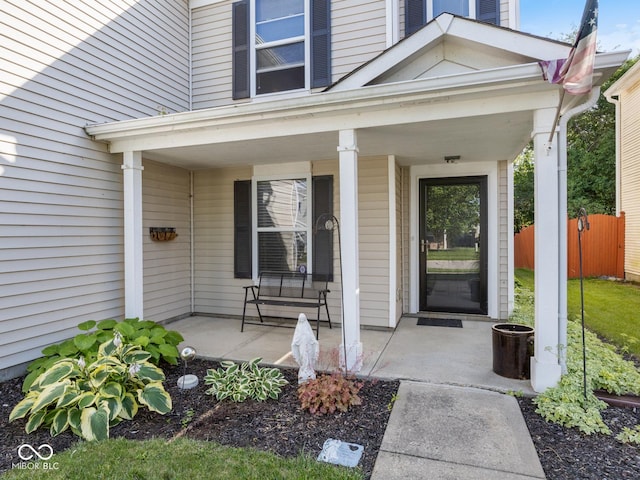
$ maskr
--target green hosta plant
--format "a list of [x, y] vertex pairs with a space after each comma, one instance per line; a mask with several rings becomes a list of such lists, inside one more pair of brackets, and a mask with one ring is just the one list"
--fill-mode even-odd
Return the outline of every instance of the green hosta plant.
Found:
[[322, 414], [333, 413], [337, 410], [345, 413], [352, 406], [361, 404], [361, 400], [358, 395], [364, 383], [347, 378], [338, 372], [330, 375], [322, 375], [299, 386], [298, 389], [298, 397], [301, 403], [302, 409], [307, 409], [314, 414]]
[[34, 380], [41, 374], [59, 360], [63, 358], [71, 359], [83, 357], [88, 365], [97, 358], [99, 346], [113, 337], [116, 332], [120, 335], [124, 343], [137, 345], [150, 354], [149, 361], [157, 365], [161, 360], [176, 366], [179, 354], [176, 346], [185, 339], [176, 331], [170, 331], [155, 322], [147, 320], [142, 321], [135, 318], [124, 320], [120, 322], [111, 319], [98, 322], [91, 320], [79, 324], [77, 328], [86, 333], [79, 333], [73, 338], [54, 345], [49, 346], [42, 350], [43, 357], [35, 360], [27, 367], [29, 373], [25, 379], [22, 390], [26, 393]]
[[275, 368], [259, 367], [261, 358], [256, 358], [248, 362], [239, 365], [231, 361], [223, 361], [218, 369], [208, 369], [204, 379], [204, 383], [211, 386], [205, 393], [215, 396], [220, 401], [227, 399], [237, 402], [242, 402], [250, 398], [259, 401], [264, 401], [268, 398], [277, 399], [281, 391], [281, 387], [287, 383], [279, 369]]
[[162, 383], [165, 377], [161, 369], [149, 362], [151, 354], [141, 349], [138, 345], [125, 344], [117, 332], [113, 339], [100, 344], [95, 361], [88, 363], [82, 356], [78, 359], [59, 359], [33, 381], [24, 399], [17, 404], [10, 414], [9, 422], [28, 416], [25, 428], [26, 432], [30, 433], [41, 427], [49, 427], [51, 435], [55, 436], [70, 428], [75, 434], [89, 441], [109, 438], [109, 428], [125, 420], [133, 419], [141, 405], [161, 414], [167, 414], [172, 408], [172, 402]]

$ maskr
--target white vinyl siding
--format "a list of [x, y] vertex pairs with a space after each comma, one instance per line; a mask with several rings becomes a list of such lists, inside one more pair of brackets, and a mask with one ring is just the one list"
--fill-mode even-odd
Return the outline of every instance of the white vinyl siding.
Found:
[[499, 244], [498, 255], [498, 311], [499, 319], [508, 320], [509, 312], [509, 245], [510, 237], [513, 233], [510, 229], [509, 214], [508, 165], [507, 161], [499, 161], [498, 166], [498, 240]]
[[624, 267], [626, 279], [640, 282], [640, 230], [640, 120], [640, 75], [638, 81], [620, 95], [621, 108], [621, 143], [620, 147], [621, 165], [620, 173], [621, 193], [621, 211], [625, 213], [625, 263]]
[[5, 370], [38, 357], [43, 347], [76, 334], [76, 324], [89, 319], [117, 318], [123, 316], [123, 205], [121, 159], [108, 153], [107, 145], [91, 141], [82, 128], [89, 123], [156, 115], [160, 107], [172, 112], [188, 110], [188, 2], [164, 1], [136, 3], [120, 0], [97, 2], [25, 2], [21, 0], [5, 0], [0, 22], [3, 39], [0, 57], [0, 223], [1, 258], [0, 281], [0, 378], [11, 373]]
[[509, 26], [510, 14], [509, 8], [510, 0], [501, 0], [500, 3], [500, 26], [506, 27], [508, 28]]
[[200, 8], [192, 11], [192, 68], [193, 90], [193, 109], [199, 109], [213, 107], [232, 103], [232, 1], [228, 0], [205, 7]]
[[375, 157], [365, 158], [361, 157], [358, 161], [358, 196], [360, 271], [360, 300], [361, 324], [389, 327], [389, 217], [388, 170], [387, 157]]
[[336, 81], [345, 75], [382, 52], [386, 47], [386, 0], [369, 0], [365, 1], [347, 0], [337, 0], [332, 2], [331, 20], [332, 36], [332, 80]]
[[[183, 169], [144, 160], [143, 183], [143, 196], [144, 308], [145, 318], [160, 321], [191, 313], [190, 242], [190, 206], [189, 189], [190, 185], [189, 172]], [[149, 235], [149, 227], [176, 227], [177, 238], [170, 241], [153, 241]]]
[[241, 315], [244, 292], [242, 287], [250, 283], [250, 279], [234, 279], [234, 180], [249, 180], [252, 175], [252, 167], [208, 170], [194, 173], [194, 200], [195, 302], [194, 310], [199, 313], [233, 315]]

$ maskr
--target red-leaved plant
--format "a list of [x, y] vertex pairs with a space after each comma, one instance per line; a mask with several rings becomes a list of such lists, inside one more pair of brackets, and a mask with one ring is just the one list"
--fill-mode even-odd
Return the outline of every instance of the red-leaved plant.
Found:
[[347, 378], [338, 372], [331, 374], [324, 374], [299, 386], [298, 389], [298, 397], [301, 403], [301, 407], [310, 411], [310, 413], [320, 415], [329, 413], [333, 413], [337, 410], [341, 412], [346, 412], [350, 406], [357, 405], [361, 405], [362, 401], [358, 394], [365, 383]]

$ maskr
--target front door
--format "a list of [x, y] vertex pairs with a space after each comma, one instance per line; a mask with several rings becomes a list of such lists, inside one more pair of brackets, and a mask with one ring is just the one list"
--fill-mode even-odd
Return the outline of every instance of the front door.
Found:
[[420, 179], [420, 241], [419, 245], [420, 273], [420, 310], [457, 313], [487, 314], [487, 250], [486, 177], [453, 177], [455, 178]]

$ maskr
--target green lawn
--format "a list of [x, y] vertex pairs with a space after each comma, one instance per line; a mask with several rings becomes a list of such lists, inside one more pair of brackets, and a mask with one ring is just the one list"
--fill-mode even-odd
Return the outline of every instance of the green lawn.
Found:
[[471, 247], [460, 247], [444, 250], [429, 250], [427, 255], [429, 260], [479, 260], [479, 253], [475, 251], [475, 249]]
[[302, 456], [292, 459], [285, 459], [275, 455], [250, 449], [242, 449], [221, 446], [212, 442], [181, 439], [171, 442], [161, 439], [142, 441], [114, 439], [101, 442], [81, 442], [45, 462], [48, 468], [45, 472], [43, 463], [36, 473], [33, 469], [12, 469], [1, 476], [3, 480], [42, 478], [60, 480], [110, 479], [127, 480], [198, 480], [202, 479], [221, 480], [235, 479], [252, 480], [304, 480], [362, 480], [361, 471], [321, 463], [310, 457]]
[[[603, 337], [620, 348], [627, 349], [636, 356], [640, 358], [640, 287], [635, 284], [605, 280], [594, 278], [586, 278], [584, 284], [585, 324], [592, 331]], [[581, 314], [580, 285], [579, 279], [571, 279], [568, 283], [568, 316], [572, 319], [580, 319]], [[524, 287], [534, 291], [534, 272], [522, 269], [516, 269], [515, 276]]]

